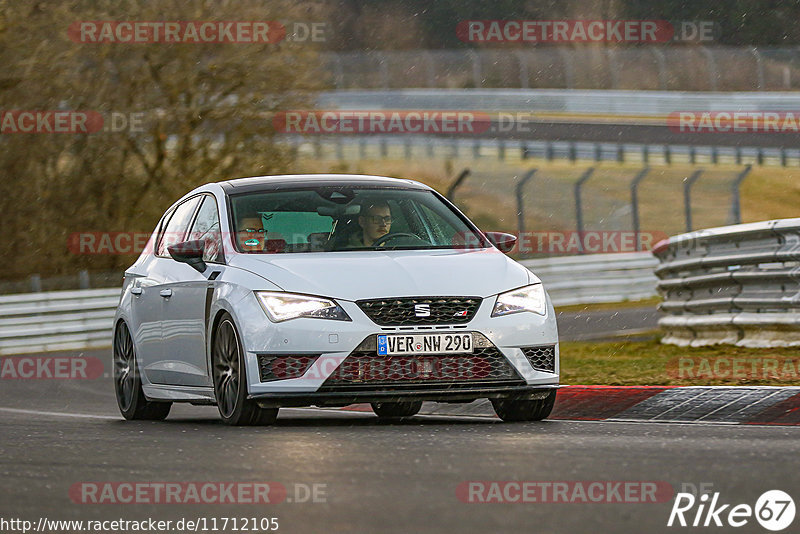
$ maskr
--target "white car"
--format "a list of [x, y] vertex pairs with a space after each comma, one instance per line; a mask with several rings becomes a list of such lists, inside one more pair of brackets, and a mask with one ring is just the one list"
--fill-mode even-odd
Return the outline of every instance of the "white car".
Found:
[[443, 196], [425, 185], [410, 180], [358, 175], [290, 175], [248, 178], [207, 184], [188, 193], [165, 212], [142, 255], [126, 272], [114, 328], [113, 352], [116, 398], [125, 419], [164, 419], [173, 402], [216, 405], [224, 422], [236, 425], [273, 423], [280, 407], [331, 406], [370, 402], [378, 417], [407, 417], [418, 413], [423, 401], [464, 403], [487, 397], [503, 421], [540, 420], [550, 414], [558, 389], [559, 351], [555, 312], [538, 277], [505, 255], [515, 244], [515, 236], [493, 232], [483, 233]]

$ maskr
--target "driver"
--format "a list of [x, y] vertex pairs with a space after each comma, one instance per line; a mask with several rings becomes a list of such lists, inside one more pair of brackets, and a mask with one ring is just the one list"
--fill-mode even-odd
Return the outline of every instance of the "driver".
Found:
[[375, 241], [386, 235], [391, 231], [392, 217], [391, 211], [389, 205], [384, 201], [375, 201], [362, 204], [358, 221], [361, 231], [354, 234], [347, 245], [354, 247], [374, 246]]

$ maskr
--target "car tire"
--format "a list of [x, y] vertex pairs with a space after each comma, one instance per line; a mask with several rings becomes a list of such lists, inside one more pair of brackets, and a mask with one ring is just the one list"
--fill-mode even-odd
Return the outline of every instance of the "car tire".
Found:
[[211, 356], [212, 364], [212, 377], [217, 404], [220, 415], [224, 423], [235, 426], [268, 425], [274, 423], [278, 414], [278, 408], [263, 409], [253, 400], [247, 398], [247, 376], [243, 349], [238, 332], [230, 315], [225, 313], [220, 319], [214, 331], [212, 342]]
[[516, 399], [512, 398], [500, 399], [491, 399], [493, 407], [497, 415], [504, 421], [508, 422], [531, 421], [539, 421], [549, 416], [553, 408], [556, 398], [557, 390], [553, 390], [543, 399], [532, 400], [530, 399]]
[[377, 416], [381, 418], [393, 418], [410, 417], [416, 415], [420, 410], [422, 406], [422, 401], [407, 401], [405, 402], [377, 402], [371, 403], [372, 409]]
[[115, 394], [120, 412], [126, 420], [163, 420], [168, 416], [172, 403], [151, 401], [147, 400], [144, 394], [136, 358], [136, 353], [129, 329], [124, 321], [120, 321], [115, 330], [113, 344], [113, 370]]

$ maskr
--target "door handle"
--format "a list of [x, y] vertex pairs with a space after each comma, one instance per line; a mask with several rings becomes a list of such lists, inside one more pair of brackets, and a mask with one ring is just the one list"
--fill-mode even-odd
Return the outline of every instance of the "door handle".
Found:
[[129, 291], [134, 295], [141, 295], [143, 291], [141, 287], [134, 287]]
[[159, 294], [160, 294], [161, 297], [168, 298], [172, 296], [172, 290], [170, 289], [162, 289]]

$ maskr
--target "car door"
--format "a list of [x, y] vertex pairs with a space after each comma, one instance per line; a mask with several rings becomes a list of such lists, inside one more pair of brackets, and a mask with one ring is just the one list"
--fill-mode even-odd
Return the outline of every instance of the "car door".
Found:
[[168, 301], [171, 295], [170, 283], [184, 271], [177, 266], [182, 266], [191, 269], [188, 265], [180, 264], [170, 258], [167, 249], [171, 245], [183, 241], [201, 198], [197, 195], [179, 204], [170, 215], [158, 237], [154, 254], [148, 264], [139, 283], [140, 293], [133, 300], [134, 313], [137, 319], [140, 341], [139, 352], [140, 366], [147, 380], [154, 384], [172, 384], [174, 372], [171, 365], [165, 364], [164, 337], [164, 324]]
[[205, 241], [204, 260], [207, 265], [206, 273], [201, 273], [187, 264], [173, 261], [163, 285], [163, 290], [170, 293], [169, 297], [164, 299], [164, 317], [162, 327], [163, 362], [161, 368], [172, 384], [191, 386], [212, 386], [206, 353], [206, 330], [209, 308], [216, 278], [222, 270], [222, 252], [219, 216], [217, 204], [213, 195], [204, 195], [185, 240], [201, 240]]
[[161, 219], [154, 239], [154, 243], [144, 256], [126, 271], [126, 277], [131, 276], [131, 329], [135, 344], [139, 366], [143, 371], [149, 363], [160, 359], [161, 350], [161, 326], [162, 300], [158, 293], [150, 288], [158, 284], [152, 275], [154, 267], [158, 259], [156, 255], [156, 245], [160, 240], [170, 219], [175, 211], [170, 209]]

